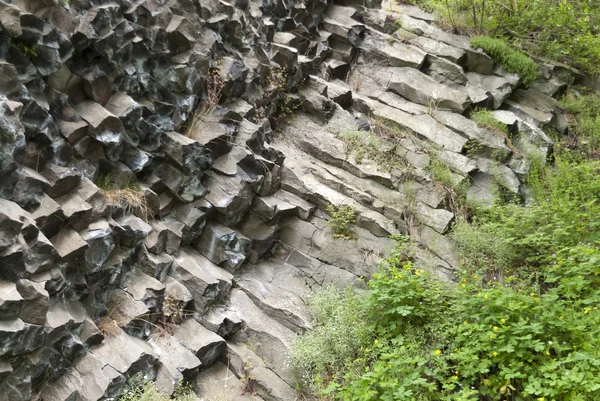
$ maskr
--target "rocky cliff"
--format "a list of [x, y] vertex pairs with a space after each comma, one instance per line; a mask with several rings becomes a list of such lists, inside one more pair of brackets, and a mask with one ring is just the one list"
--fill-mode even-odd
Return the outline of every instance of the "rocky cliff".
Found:
[[[564, 66], [540, 64], [538, 81], [526, 90], [517, 75], [506, 72], [482, 52], [470, 47], [468, 38], [449, 34], [434, 26], [432, 16], [416, 8], [368, 0], [331, 4], [325, 1], [171, 0], [0, 0], [0, 400], [106, 400], [119, 396], [137, 375], [153, 381], [170, 394], [182, 379], [191, 381], [201, 400], [256, 399], [287, 401], [296, 399], [287, 353], [295, 335], [312, 326], [305, 303], [313, 289], [330, 284], [363, 286], [394, 241], [388, 237], [399, 232], [411, 236], [416, 263], [451, 281], [458, 259], [447, 233], [459, 210], [454, 188], [463, 187], [469, 201], [485, 205], [498, 196], [528, 198], [522, 182], [533, 159], [545, 161], [553, 146], [543, 129], [566, 130], [568, 121], [554, 99], [566, 86], [564, 79], [581, 80], [581, 74]], [[329, 206], [349, 205], [357, 216], [352, 240], [334, 239], [327, 223]], [[468, 117], [475, 107], [489, 108], [510, 135], [478, 125]], [[239, 395], [248, 374], [253, 375], [252, 392]]]

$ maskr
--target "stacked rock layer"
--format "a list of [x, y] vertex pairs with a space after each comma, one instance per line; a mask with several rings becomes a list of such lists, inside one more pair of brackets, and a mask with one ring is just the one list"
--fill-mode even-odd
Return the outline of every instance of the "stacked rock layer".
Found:
[[[505, 71], [483, 53], [470, 47], [468, 38], [446, 33], [434, 25], [432, 16], [416, 8], [368, 0], [331, 4], [325, 1], [171, 0], [0, 0], [0, 401], [108, 400], [120, 396], [137, 377], [156, 381], [162, 391], [171, 394], [183, 379], [192, 382], [200, 400], [255, 399], [286, 401], [297, 399], [288, 353], [296, 335], [312, 327], [306, 303], [313, 289], [329, 285], [362, 287], [394, 243], [391, 234], [410, 235], [415, 263], [450, 281], [459, 262], [448, 232], [458, 212], [451, 186], [464, 186], [470, 201], [489, 205], [498, 196], [529, 197], [521, 183], [533, 160], [547, 160], [553, 146], [544, 129], [566, 132], [567, 118], [554, 99], [566, 88], [565, 80], [582, 80], [581, 74], [564, 66], [540, 63], [539, 78], [531, 88], [522, 87], [520, 76]], [[328, 206], [349, 205], [357, 216], [352, 240], [332, 238]], [[489, 108], [510, 135], [477, 126], [469, 117], [474, 108]], [[436, 170], [445, 172], [445, 185], [436, 180]], [[251, 390], [245, 378], [252, 374]]]

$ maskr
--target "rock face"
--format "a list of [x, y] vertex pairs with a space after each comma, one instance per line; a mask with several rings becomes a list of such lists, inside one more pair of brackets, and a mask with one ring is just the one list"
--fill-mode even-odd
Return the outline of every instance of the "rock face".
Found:
[[[199, 397], [288, 401], [298, 398], [289, 368], [289, 349], [295, 337], [313, 326], [306, 302], [312, 291], [324, 286], [363, 286], [394, 243], [389, 235], [401, 233], [411, 236], [416, 263], [450, 281], [459, 262], [448, 232], [456, 218], [446, 189], [436, 180], [440, 170], [456, 185], [465, 183], [469, 200], [489, 205], [497, 194], [524, 196], [521, 180], [526, 176], [532, 151], [545, 159], [553, 150], [544, 128], [565, 132], [569, 124], [553, 97], [564, 90], [564, 83], [547, 64], [542, 78], [529, 89], [520, 87], [519, 77], [501, 70], [488, 56], [468, 46], [468, 38], [446, 33], [434, 25], [433, 16], [413, 7], [392, 8], [378, 1], [333, 3], [329, 1], [143, 1], [18, 1], [0, 0], [0, 401], [113, 399], [127, 390], [136, 374], [156, 382], [163, 391], [171, 394], [181, 379], [193, 383]], [[353, 240], [334, 239], [327, 221], [329, 206], [350, 205], [356, 216]], [[492, 108], [494, 117], [508, 126], [511, 138], [488, 131], [468, 119], [472, 108]], [[256, 379], [252, 389], [245, 380], [248, 368]], [[219, 389], [223, 383], [246, 390]]]

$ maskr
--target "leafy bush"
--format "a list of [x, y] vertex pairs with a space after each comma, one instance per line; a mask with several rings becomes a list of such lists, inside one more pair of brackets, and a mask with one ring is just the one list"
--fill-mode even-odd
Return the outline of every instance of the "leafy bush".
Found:
[[[527, 181], [533, 195], [528, 205], [510, 204], [495, 206], [476, 215], [472, 224], [462, 221], [455, 227], [454, 236], [463, 256], [461, 281], [454, 287], [441, 283], [411, 263], [396, 248], [382, 264], [381, 271], [369, 283], [369, 295], [351, 306], [354, 314], [367, 322], [360, 326], [368, 335], [356, 342], [346, 343], [344, 363], [336, 365], [336, 375], [320, 375], [322, 393], [336, 400], [369, 401], [373, 400], [470, 401], [536, 400], [541, 401], [590, 401], [600, 399], [600, 310], [600, 201], [600, 161], [572, 160], [559, 146], [555, 166], [533, 169]], [[304, 354], [318, 353], [327, 339], [323, 336], [304, 343]], [[354, 327], [355, 320], [339, 323], [334, 316], [338, 312], [330, 308], [328, 320], [336, 320], [336, 325]], [[319, 337], [319, 333], [313, 332], [306, 335]]]
[[493, 132], [508, 136], [509, 133], [508, 128], [505, 124], [493, 117], [493, 116], [489, 110], [480, 108], [475, 108], [471, 114], [471, 119], [479, 125], [480, 127], [488, 129]]
[[437, 23], [443, 28], [459, 33], [477, 33], [505, 39], [517, 45], [522, 45], [535, 54], [568, 63], [595, 75], [600, 74], [600, 1], [580, 0], [558, 1], [538, 0], [402, 0], [417, 5], [435, 13]]
[[366, 323], [366, 312], [361, 306], [361, 297], [350, 290], [342, 292], [332, 287], [328, 287], [320, 291], [314, 293], [308, 304], [313, 316], [313, 330], [298, 338], [295, 343], [291, 357], [293, 366], [301, 384], [316, 390], [322, 388], [324, 382], [331, 381], [336, 373], [345, 371], [347, 366], [357, 355], [361, 345], [369, 340], [371, 335]]
[[353, 239], [355, 236], [350, 224], [354, 224], [356, 220], [356, 213], [352, 207], [347, 205], [341, 205], [337, 206], [330, 204], [327, 208], [327, 212], [330, 214], [331, 218], [328, 223], [333, 232], [333, 238], [339, 238], [348, 240]]
[[571, 149], [580, 150], [589, 156], [596, 159], [600, 159], [600, 96], [595, 93], [591, 93], [579, 96], [575, 96], [574, 94], [569, 92], [562, 98], [561, 103], [567, 112], [573, 115], [570, 125], [570, 133], [573, 139]]
[[475, 48], [481, 48], [493, 58], [497, 62], [508, 71], [518, 73], [523, 79], [523, 83], [527, 86], [534, 82], [537, 77], [537, 65], [531, 58], [519, 51], [515, 50], [507, 43], [503, 40], [482, 36], [471, 38], [471, 46]]
[[159, 391], [154, 382], [147, 381], [141, 382], [130, 390], [118, 398], [119, 401], [194, 401], [197, 399], [195, 394], [192, 389], [188, 386], [183, 385], [178, 387], [172, 397], [166, 395]]

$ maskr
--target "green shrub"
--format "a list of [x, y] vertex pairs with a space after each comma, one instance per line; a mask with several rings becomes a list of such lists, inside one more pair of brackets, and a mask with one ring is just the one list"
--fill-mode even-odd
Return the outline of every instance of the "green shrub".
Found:
[[[559, 285], [545, 292], [532, 288], [518, 290], [495, 283], [485, 286], [463, 283], [456, 289], [443, 286], [436, 279], [409, 263], [398, 265], [388, 262], [382, 267], [383, 271], [368, 284], [371, 292], [362, 307], [367, 310], [374, 338], [357, 346], [354, 364], [345, 364], [344, 375], [332, 377], [323, 393], [332, 395], [337, 400], [420, 400], [437, 401], [473, 400], [499, 401], [508, 399], [521, 400], [596, 400], [600, 395], [600, 340], [596, 334], [600, 318], [596, 305], [598, 294], [587, 300], [577, 296], [576, 287], [588, 284], [583, 276], [591, 271], [573, 263], [573, 271], [567, 275], [557, 270], [558, 277], [571, 291], [567, 293]], [[593, 282], [596, 287], [600, 279]]]
[[504, 135], [504, 136], [508, 137], [509, 133], [507, 125], [493, 117], [491, 111], [481, 108], [475, 108], [471, 114], [471, 119], [479, 125], [480, 127], [488, 129], [493, 132]]
[[474, 48], [481, 48], [487, 53], [498, 63], [508, 71], [517, 73], [522, 77], [523, 83], [527, 86], [531, 85], [537, 77], [537, 65], [531, 58], [521, 52], [514, 49], [507, 43], [503, 40], [482, 36], [471, 38], [471, 46]]
[[118, 398], [119, 401], [195, 401], [197, 398], [192, 389], [188, 386], [184, 385], [180, 385], [176, 390], [172, 397], [166, 395], [159, 391], [154, 382], [147, 381], [141, 382], [137, 385]]
[[571, 145], [571, 148], [583, 151], [586, 154], [596, 159], [600, 159], [600, 95], [595, 93], [591, 93], [579, 96], [576, 96], [571, 93], [567, 93], [561, 100], [561, 104], [567, 112], [574, 116], [570, 121], [570, 133], [577, 142]]
[[[479, 211], [472, 224], [461, 220], [454, 229], [454, 237], [462, 253], [462, 273], [460, 282], [453, 286], [443, 284], [410, 262], [396, 249], [381, 263], [381, 272], [370, 281], [368, 297], [353, 300], [351, 317], [360, 316], [361, 329], [368, 333], [357, 342], [345, 343], [343, 363], [336, 364], [336, 374], [318, 374], [320, 393], [336, 400], [369, 401], [457, 401], [551, 401], [592, 401], [600, 399], [600, 266], [600, 161], [572, 160], [558, 147], [555, 166], [534, 168], [527, 180], [532, 196], [528, 205], [512, 203]], [[328, 319], [336, 321], [336, 326], [354, 327], [356, 321], [333, 309], [327, 309]], [[311, 337], [311, 343], [305, 341], [304, 355], [319, 353], [323, 343], [328, 343], [327, 337], [321, 334], [321, 340]], [[320, 336], [315, 330], [305, 336]]]
[[355, 235], [351, 227], [351, 225], [355, 223], [356, 219], [356, 213], [353, 208], [347, 205], [342, 205], [336, 206], [331, 204], [327, 206], [327, 211], [331, 217], [328, 224], [332, 230], [332, 234], [333, 238], [339, 238], [348, 240], [353, 239]]
[[437, 24], [443, 28], [457, 33], [468, 34], [476, 33], [505, 39], [514, 44], [522, 45], [535, 54], [568, 63], [597, 76], [600, 72], [600, 1], [580, 0], [559, 1], [537, 0], [404, 0], [400, 1], [419, 5], [435, 14]]
[[291, 354], [292, 366], [301, 385], [314, 390], [319, 390], [339, 372], [345, 371], [347, 367], [356, 357], [362, 344], [368, 342], [371, 335], [370, 330], [366, 323], [366, 310], [361, 307], [361, 297], [357, 294], [350, 290], [340, 291], [333, 287], [327, 287], [319, 291], [313, 293], [308, 305], [313, 315], [313, 329], [296, 340]]

